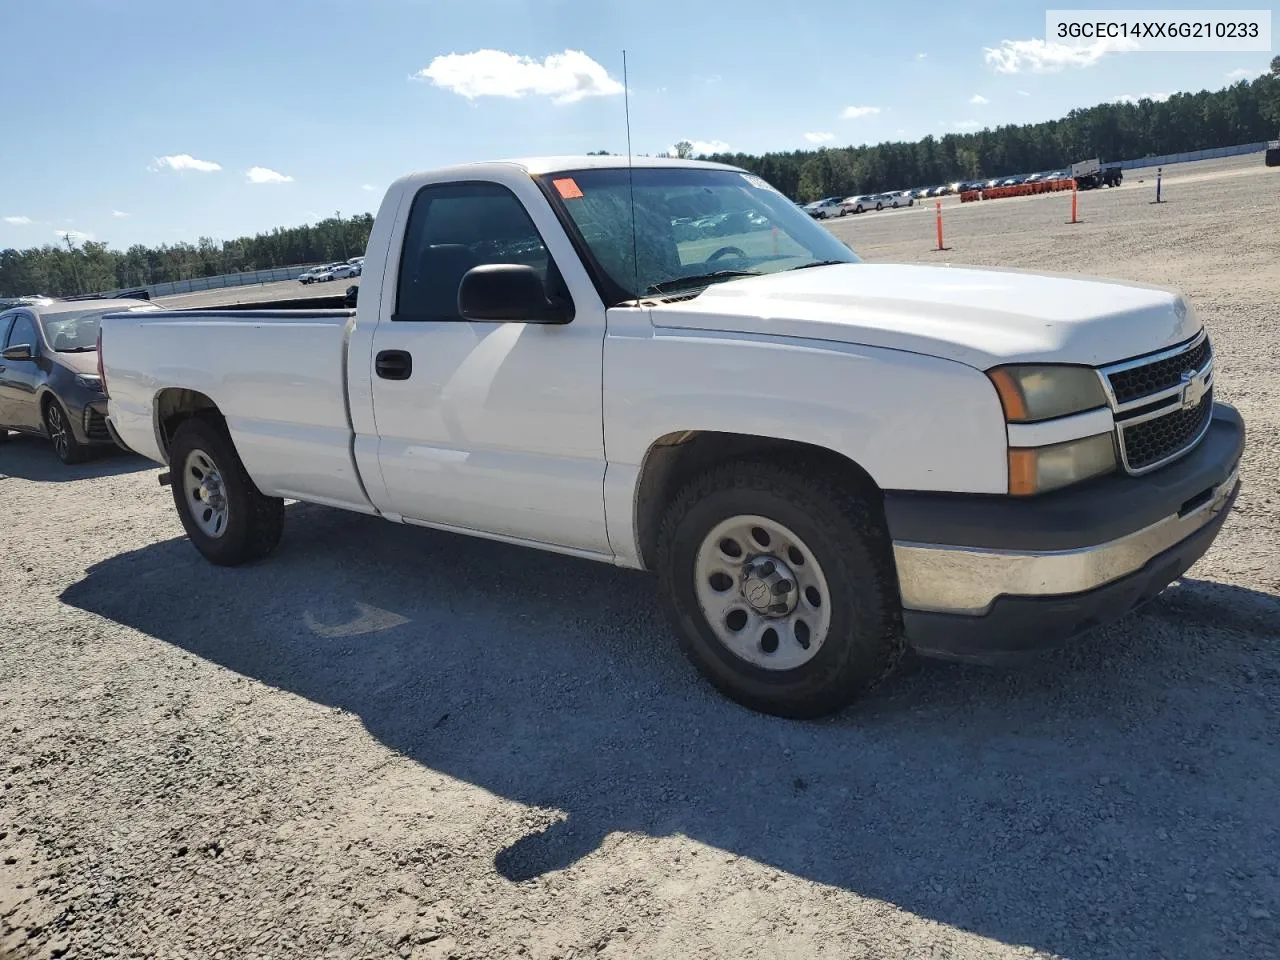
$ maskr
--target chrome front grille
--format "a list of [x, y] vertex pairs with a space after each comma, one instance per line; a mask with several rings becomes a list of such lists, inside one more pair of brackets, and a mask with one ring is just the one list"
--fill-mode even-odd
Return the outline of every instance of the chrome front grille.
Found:
[[1193, 338], [1167, 350], [1108, 366], [1099, 371], [1113, 412], [1122, 464], [1129, 474], [1138, 475], [1159, 468], [1193, 449], [1208, 429], [1213, 410], [1213, 356], [1207, 333], [1203, 330]]

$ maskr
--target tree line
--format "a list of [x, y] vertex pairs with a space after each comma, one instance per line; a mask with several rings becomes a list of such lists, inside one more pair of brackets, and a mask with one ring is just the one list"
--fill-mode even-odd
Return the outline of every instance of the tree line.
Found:
[[91, 241], [49, 244], [39, 248], [0, 250], [0, 296], [19, 296], [40, 293], [52, 296], [66, 296], [298, 264], [332, 262], [364, 254], [373, 222], [373, 214], [366, 213], [344, 218], [334, 217], [299, 227], [277, 227], [266, 233], [220, 242], [205, 236], [196, 242], [150, 247], [138, 243], [123, 251], [110, 249], [106, 243]]
[[[1273, 59], [1270, 74], [1216, 91], [1176, 94], [1163, 101], [1114, 102], [1072, 111], [1062, 119], [898, 142], [763, 154], [723, 153], [707, 158], [749, 169], [801, 203], [826, 196], [876, 192], [1058, 168], [1095, 156], [1107, 160], [1129, 159], [1268, 140], [1280, 136], [1280, 57]], [[346, 218], [333, 217], [312, 225], [284, 228], [220, 243], [211, 239], [154, 247], [137, 244], [121, 252], [97, 241], [0, 252], [0, 297], [40, 293], [62, 296], [267, 268], [339, 260], [363, 253], [374, 218], [368, 213]], [[681, 153], [691, 152], [690, 144], [680, 144]]]
[[826, 197], [924, 187], [957, 181], [1065, 168], [1073, 162], [1096, 157], [1106, 160], [1125, 160], [1275, 139], [1280, 133], [1280, 59], [1275, 58], [1270, 75], [1238, 83], [1218, 91], [1174, 95], [1163, 101], [1114, 102], [1072, 111], [1062, 119], [1024, 125], [1007, 125], [975, 132], [928, 136], [914, 143], [888, 142], [875, 145], [760, 154], [722, 153], [706, 158], [749, 169], [800, 203]]

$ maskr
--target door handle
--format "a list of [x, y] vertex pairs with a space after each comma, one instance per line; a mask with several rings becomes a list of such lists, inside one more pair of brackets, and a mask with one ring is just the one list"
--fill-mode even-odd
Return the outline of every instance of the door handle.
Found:
[[378, 377], [390, 380], [406, 380], [410, 378], [412, 371], [412, 358], [409, 352], [401, 350], [385, 350], [377, 353], [375, 357], [375, 372]]

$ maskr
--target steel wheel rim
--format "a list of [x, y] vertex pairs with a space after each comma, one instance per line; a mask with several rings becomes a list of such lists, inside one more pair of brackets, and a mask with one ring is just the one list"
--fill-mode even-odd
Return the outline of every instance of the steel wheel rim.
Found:
[[212, 457], [202, 450], [193, 448], [186, 456], [183, 466], [183, 489], [193, 522], [205, 535], [215, 539], [225, 534], [229, 517], [229, 512], [225, 488], [220, 470]]
[[58, 404], [54, 402], [49, 405], [47, 415], [51, 438], [58, 456], [65, 459], [69, 451], [69, 439], [66, 421]]
[[812, 551], [793, 531], [777, 521], [757, 515], [737, 515], [720, 522], [707, 533], [697, 551], [694, 565], [695, 597], [714, 635], [729, 652], [753, 665], [774, 673], [804, 667], [818, 654], [829, 633], [832, 603], [826, 577]]

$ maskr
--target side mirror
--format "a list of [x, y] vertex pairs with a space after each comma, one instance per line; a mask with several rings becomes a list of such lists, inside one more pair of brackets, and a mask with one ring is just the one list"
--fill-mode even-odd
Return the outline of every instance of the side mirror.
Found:
[[567, 324], [574, 318], [573, 304], [566, 300], [548, 298], [542, 279], [534, 268], [521, 264], [488, 264], [472, 268], [463, 276], [458, 292], [458, 312], [468, 320], [520, 322], [548, 324]]
[[13, 361], [30, 360], [34, 358], [32, 346], [28, 344], [18, 344], [5, 349], [2, 354], [4, 359]]
[[357, 304], [359, 285], [352, 285], [347, 288], [345, 295], [344, 302], [345, 307], [350, 308], [355, 308]]

